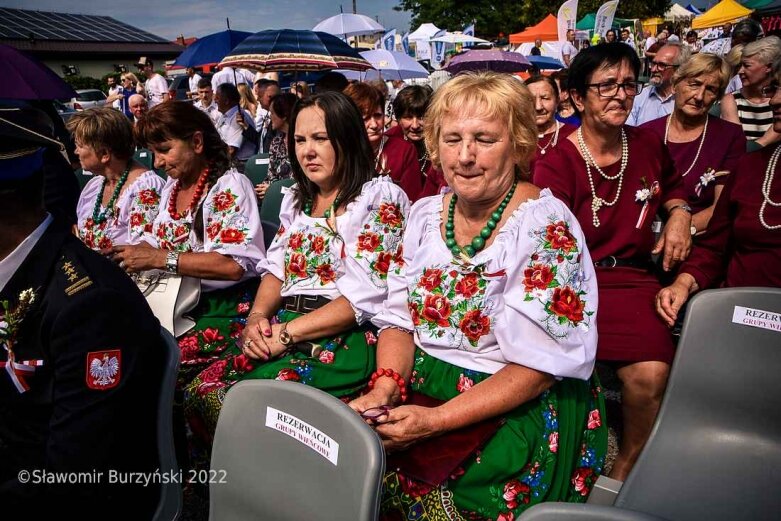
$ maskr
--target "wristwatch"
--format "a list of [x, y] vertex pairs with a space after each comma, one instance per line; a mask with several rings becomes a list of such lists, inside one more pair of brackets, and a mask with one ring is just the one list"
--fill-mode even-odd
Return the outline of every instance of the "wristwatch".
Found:
[[290, 347], [294, 344], [292, 335], [287, 331], [287, 323], [285, 323], [279, 335], [279, 342], [286, 347]]
[[170, 273], [174, 274], [178, 273], [178, 267], [179, 257], [180, 253], [175, 251], [168, 251], [166, 258], [166, 271]]

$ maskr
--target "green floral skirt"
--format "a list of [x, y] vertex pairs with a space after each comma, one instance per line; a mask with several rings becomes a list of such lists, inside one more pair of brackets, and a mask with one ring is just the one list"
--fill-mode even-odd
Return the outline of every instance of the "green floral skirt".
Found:
[[[595, 375], [590, 382], [566, 378], [558, 382], [536, 399], [526, 403], [505, 415], [506, 421], [486, 444], [465, 462], [447, 481], [435, 488], [408, 478], [398, 472], [389, 472], [385, 475], [382, 508], [385, 517], [426, 521], [479, 519], [513, 520], [529, 507], [544, 501], [584, 502], [603, 467], [607, 444], [607, 427], [604, 421], [604, 397]], [[469, 389], [490, 375], [457, 367], [427, 355], [418, 348], [412, 378], [412, 390], [443, 400], [448, 400]]]
[[[192, 429], [199, 438], [210, 446], [225, 396], [232, 385], [239, 381], [247, 379], [264, 379], [291, 380], [315, 387], [345, 400], [355, 397], [365, 386], [375, 366], [375, 351], [376, 337], [372, 328], [367, 325], [332, 338], [321, 339], [315, 342], [324, 347], [318, 358], [312, 358], [300, 353], [288, 353], [277, 359], [263, 363], [246, 357], [237, 345], [230, 346], [220, 359], [213, 363], [194, 378], [185, 391], [185, 414]], [[293, 312], [282, 310], [277, 316], [280, 322], [288, 322], [301, 315]]]
[[180, 369], [178, 383], [179, 388], [183, 388], [199, 373], [207, 366], [221, 357], [222, 353], [235, 344], [243, 329], [259, 283], [258, 279], [251, 279], [230, 287], [201, 294], [199, 302], [189, 314], [196, 322], [194, 328], [178, 339], [180, 350]]

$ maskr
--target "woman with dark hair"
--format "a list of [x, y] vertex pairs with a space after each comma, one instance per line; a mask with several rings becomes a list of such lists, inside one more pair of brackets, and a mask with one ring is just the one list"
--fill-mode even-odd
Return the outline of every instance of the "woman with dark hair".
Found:
[[385, 132], [388, 137], [401, 138], [413, 144], [416, 150], [420, 173], [425, 178], [419, 197], [424, 197], [440, 193], [441, 189], [447, 185], [442, 171], [436, 167], [430, 159], [424, 140], [425, 115], [434, 91], [429, 86], [414, 85], [403, 88], [397, 95], [393, 101], [393, 111], [399, 124]]
[[291, 178], [291, 168], [287, 145], [289, 122], [290, 115], [296, 102], [299, 98], [294, 94], [288, 93], [283, 93], [272, 98], [269, 109], [272, 129], [275, 133], [269, 148], [269, 170], [265, 181], [255, 186], [255, 191], [259, 200], [263, 199], [268, 188], [273, 181]]
[[353, 397], [364, 387], [375, 365], [374, 352], [375, 335], [369, 321], [380, 309], [387, 294], [387, 276], [401, 254], [400, 244], [409, 202], [403, 191], [386, 176], [376, 176], [371, 159], [371, 148], [360, 113], [352, 102], [341, 93], [325, 92], [300, 100], [293, 110], [288, 144], [295, 183], [285, 194], [280, 211], [281, 226], [264, 260], [258, 267], [262, 280], [241, 338], [241, 348], [235, 348], [196, 377], [188, 389], [186, 408], [193, 423], [205, 427], [200, 434], [205, 441], [211, 439], [225, 394], [236, 381], [244, 379], [286, 379], [312, 385], [338, 397]]
[[136, 244], [143, 241], [144, 234], [150, 232], [160, 206], [160, 196], [164, 183], [162, 178], [133, 159], [133, 127], [127, 117], [115, 109], [108, 107], [87, 109], [72, 116], [67, 125], [74, 137], [77, 155], [84, 171], [95, 174], [85, 186], [80, 195], [76, 211], [78, 220], [76, 230], [78, 237], [90, 248], [96, 251], [110, 250], [114, 245], [127, 244]]
[[568, 69], [560, 69], [549, 76], [556, 82], [559, 93], [559, 104], [556, 115], [556, 120], [562, 123], [574, 125], [576, 127], [580, 125], [580, 117], [571, 101], [568, 84]]
[[616, 32], [615, 30], [611, 28], [606, 31], [605, 36], [605, 43], [612, 43], [616, 42], [617, 38]]
[[412, 203], [420, 197], [424, 179], [420, 171], [415, 147], [401, 139], [385, 135], [385, 95], [377, 88], [366, 83], [352, 83], [344, 90], [344, 94], [351, 98], [361, 112], [371, 148], [371, 156], [377, 175], [389, 175], [404, 191]]
[[534, 170], [534, 164], [543, 157], [562, 140], [576, 130], [575, 126], [561, 123], [555, 118], [559, 101], [559, 90], [555, 81], [548, 76], [539, 75], [528, 79], [525, 83], [534, 97], [535, 103], [535, 121], [538, 132], [538, 140], [535, 154], [530, 164], [530, 172]]
[[[654, 297], [662, 286], [652, 270], [651, 254], [663, 253], [663, 268], [668, 271], [687, 257], [691, 246], [691, 214], [682, 180], [661, 138], [649, 130], [625, 125], [635, 97], [643, 87], [637, 80], [640, 64], [637, 54], [629, 46], [617, 42], [594, 46], [578, 54], [570, 67], [569, 84], [571, 96], [582, 117], [582, 126], [535, 165], [534, 182], [541, 187], [548, 187], [577, 215], [595, 263], [599, 292], [599, 338], [597, 359], [615, 367], [622, 383], [623, 435], [611, 476], [624, 480], [636, 460], [650, 432], [665, 389], [674, 348], [670, 331], [654, 311]], [[660, 238], [655, 245], [651, 224], [658, 210], [668, 218]]]
[[226, 147], [208, 116], [188, 103], [176, 101], [155, 106], [136, 126], [136, 138], [155, 153], [155, 168], [164, 169], [169, 179], [162, 191], [159, 214], [153, 223], [151, 232], [145, 235], [146, 243], [130, 246], [115, 246], [113, 259], [129, 273], [155, 269], [201, 279], [201, 295], [197, 306], [189, 313], [195, 321], [195, 327], [180, 338], [181, 358], [180, 383], [185, 383], [208, 363], [216, 359], [240, 335], [254, 292], [256, 266], [264, 257], [264, 243], [261, 225], [252, 185], [245, 176], [230, 168]]

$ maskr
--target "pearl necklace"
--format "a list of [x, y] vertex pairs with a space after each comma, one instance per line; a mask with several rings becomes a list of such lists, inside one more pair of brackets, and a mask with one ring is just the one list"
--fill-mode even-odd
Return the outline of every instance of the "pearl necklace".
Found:
[[[689, 168], [681, 175], [684, 177], [689, 174], [697, 162], [699, 158], [705, 139], [707, 131], [708, 125], [708, 117], [706, 117], [705, 123], [698, 147], [695, 157]], [[668, 141], [668, 136], [669, 130], [671, 123], [672, 114], [667, 117], [664, 138], [664, 144], [667, 145]]]
[[[545, 146], [541, 147], [538, 140], [537, 146], [540, 150], [540, 155], [545, 155], [548, 148], [555, 147], [558, 141], [560, 127], [561, 127], [560, 123], [557, 120], [555, 123], [555, 129], [553, 137], [549, 141]], [[538, 139], [542, 139], [545, 134], [538, 135]]]
[[759, 212], [759, 220], [763, 227], [769, 230], [781, 229], [781, 224], [773, 225], [769, 225], [765, 220], [764, 214], [767, 204], [769, 204], [774, 207], [781, 207], [781, 202], [771, 201], [770, 194], [771, 187], [775, 173], [777, 163], [781, 154], [781, 145], [778, 145], [771, 156], [767, 166], [763, 182], [762, 189], [763, 200]]
[[[600, 221], [598, 217], [598, 211], [602, 206], [613, 207], [618, 201], [621, 193], [624, 173], [628, 163], [628, 144], [626, 135], [622, 126], [621, 131], [621, 144], [622, 150], [620, 171], [614, 176], [608, 176], [604, 172], [597, 164], [590, 152], [583, 137], [582, 126], [577, 130], [577, 138], [580, 150], [586, 164], [587, 175], [592, 195], [592, 220], [595, 228], [600, 227]], [[618, 179], [618, 185], [614, 199], [610, 202], [598, 196], [592, 176], [591, 170], [592, 165], [605, 180], [612, 181]]]

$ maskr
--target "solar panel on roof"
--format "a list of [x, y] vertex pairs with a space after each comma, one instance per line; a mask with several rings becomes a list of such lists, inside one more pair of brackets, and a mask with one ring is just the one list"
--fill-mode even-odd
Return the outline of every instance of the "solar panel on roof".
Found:
[[0, 38], [19, 39], [33, 38], [41, 40], [83, 41], [101, 42], [168, 43], [165, 39], [116, 20], [110, 17], [5, 8], [0, 8]]

